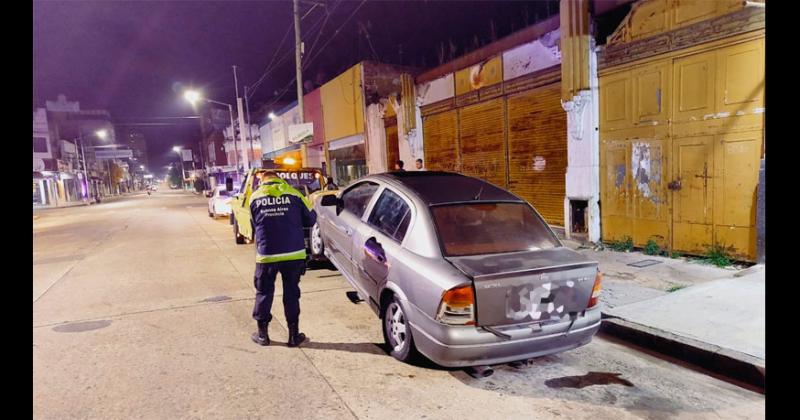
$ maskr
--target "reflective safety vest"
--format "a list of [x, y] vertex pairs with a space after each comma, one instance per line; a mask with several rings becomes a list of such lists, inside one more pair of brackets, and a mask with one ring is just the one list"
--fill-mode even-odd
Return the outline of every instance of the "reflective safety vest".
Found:
[[272, 263], [284, 261], [302, 260], [306, 258], [304, 227], [312, 227], [316, 222], [316, 214], [310, 203], [306, 198], [283, 179], [271, 179], [264, 183], [250, 196], [250, 210], [253, 223], [256, 248], [256, 263]]

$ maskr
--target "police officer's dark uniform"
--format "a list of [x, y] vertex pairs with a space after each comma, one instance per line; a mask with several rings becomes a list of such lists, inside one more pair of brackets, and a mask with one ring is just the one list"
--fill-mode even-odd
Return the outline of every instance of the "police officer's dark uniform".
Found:
[[253, 317], [257, 322], [258, 330], [251, 338], [258, 344], [268, 346], [270, 342], [267, 327], [272, 318], [271, 309], [274, 293], [274, 285], [278, 271], [282, 277], [284, 311], [289, 331], [288, 347], [296, 347], [306, 340], [305, 335], [299, 332], [300, 296], [299, 282], [301, 275], [305, 273], [306, 255], [303, 227], [312, 227], [316, 222], [316, 214], [307, 199], [284, 180], [277, 177], [265, 179], [256, 191], [252, 194], [250, 208], [255, 231], [256, 255], [255, 283], [256, 295]]

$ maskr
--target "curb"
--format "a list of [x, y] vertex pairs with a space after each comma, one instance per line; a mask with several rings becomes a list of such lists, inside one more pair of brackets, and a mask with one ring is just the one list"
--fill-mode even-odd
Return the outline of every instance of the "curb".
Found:
[[654, 351], [658, 353], [670, 356], [721, 375], [741, 381], [759, 388], [763, 391], [765, 384], [765, 360], [747, 354], [713, 345], [618, 318], [607, 318], [604, 313], [600, 331], [606, 334]]

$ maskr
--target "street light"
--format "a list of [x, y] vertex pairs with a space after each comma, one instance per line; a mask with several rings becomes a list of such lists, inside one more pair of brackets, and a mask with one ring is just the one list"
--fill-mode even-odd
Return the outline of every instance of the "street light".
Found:
[[104, 129], [100, 129], [95, 132], [95, 133], [99, 139], [104, 140], [106, 139], [108, 135], [108, 131]]
[[194, 106], [202, 99], [202, 96], [199, 91], [193, 90], [188, 90], [184, 92], [184, 98]]
[[194, 107], [198, 102], [203, 101], [220, 105], [227, 106], [229, 111], [232, 133], [235, 156], [235, 164], [238, 172], [239, 163], [238, 152], [236, 145], [235, 127], [233, 113], [233, 105], [202, 97], [201, 92], [191, 89], [184, 91], [183, 98]]
[[277, 116], [274, 112], [270, 112], [268, 115], [268, 116], [270, 120], [273, 120], [278, 117]]

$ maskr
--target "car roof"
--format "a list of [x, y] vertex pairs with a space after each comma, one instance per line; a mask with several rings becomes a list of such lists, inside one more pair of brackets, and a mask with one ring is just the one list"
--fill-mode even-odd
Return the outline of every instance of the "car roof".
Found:
[[377, 175], [401, 184], [412, 192], [429, 205], [434, 205], [458, 202], [473, 201], [506, 201], [523, 202], [523, 200], [506, 190], [480, 179], [450, 172], [434, 171], [408, 171], [404, 172], [389, 172]]

